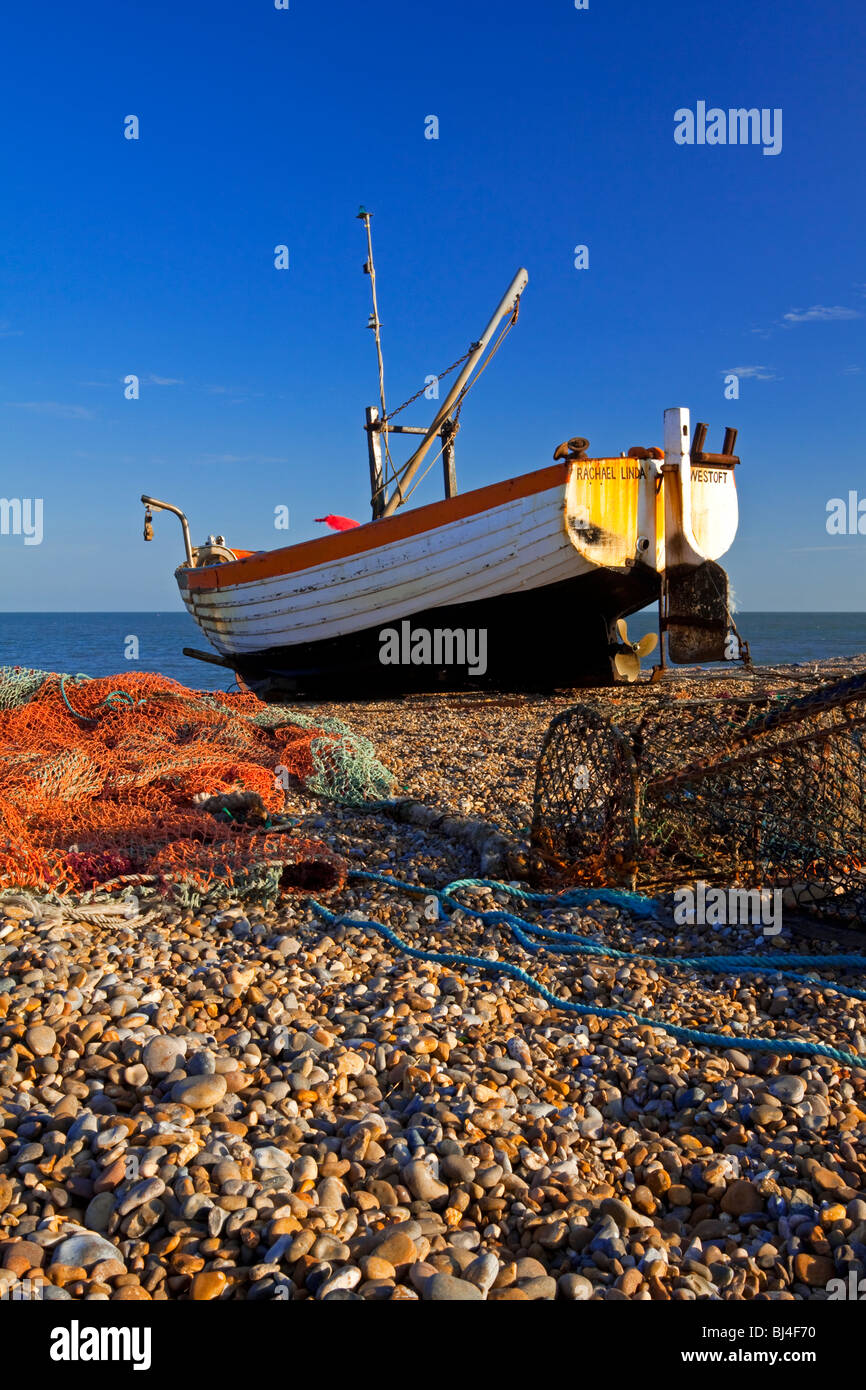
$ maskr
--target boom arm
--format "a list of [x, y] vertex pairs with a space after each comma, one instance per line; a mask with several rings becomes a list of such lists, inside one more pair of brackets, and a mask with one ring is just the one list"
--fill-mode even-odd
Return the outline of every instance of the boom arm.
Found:
[[517, 302], [528, 283], [528, 273], [522, 267], [515, 276], [484, 332], [440, 408], [420, 444], [405, 466], [392, 494], [383, 511], [383, 516], [392, 515], [405, 499], [404, 489], [411, 483], [430, 447], [484, 353], [497, 327], [505, 315], [513, 311]]

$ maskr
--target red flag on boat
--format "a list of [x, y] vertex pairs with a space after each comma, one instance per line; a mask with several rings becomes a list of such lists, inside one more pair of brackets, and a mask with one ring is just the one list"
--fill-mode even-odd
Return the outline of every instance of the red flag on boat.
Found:
[[320, 518], [314, 518], [318, 522], [323, 522], [336, 531], [343, 531], [360, 526], [360, 522], [338, 515], [330, 514]]

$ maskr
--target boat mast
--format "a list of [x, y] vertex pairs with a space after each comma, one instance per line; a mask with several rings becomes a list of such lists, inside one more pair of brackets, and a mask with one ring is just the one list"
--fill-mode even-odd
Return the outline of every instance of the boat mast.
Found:
[[381, 415], [384, 421], [387, 415], [385, 399], [383, 355], [381, 345], [381, 323], [378, 312], [375, 269], [373, 255], [371, 231], [371, 214], [362, 205], [357, 216], [365, 225], [368, 250], [368, 258], [363, 271], [370, 276], [373, 310], [367, 326], [374, 330], [378, 363]]

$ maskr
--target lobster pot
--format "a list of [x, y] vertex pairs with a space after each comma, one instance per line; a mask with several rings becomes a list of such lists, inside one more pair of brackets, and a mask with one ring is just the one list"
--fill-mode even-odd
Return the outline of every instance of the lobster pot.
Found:
[[532, 845], [539, 851], [548, 873], [576, 882], [630, 882], [638, 847], [637, 802], [637, 768], [629, 736], [587, 705], [581, 705], [557, 715], [548, 729], [537, 766], [532, 833]]
[[[785, 909], [851, 925], [866, 925], [866, 678], [859, 677], [788, 702], [762, 700], [663, 702], [618, 728], [583, 705], [558, 716], [549, 729], [538, 764], [532, 836], [546, 870], [569, 882], [621, 883], [628, 853], [635, 885], [656, 892], [698, 881], [753, 890], [780, 890]], [[584, 765], [592, 770], [597, 791], [573, 792], [574, 776]], [[623, 829], [628, 822], [634, 827], [630, 846]]]

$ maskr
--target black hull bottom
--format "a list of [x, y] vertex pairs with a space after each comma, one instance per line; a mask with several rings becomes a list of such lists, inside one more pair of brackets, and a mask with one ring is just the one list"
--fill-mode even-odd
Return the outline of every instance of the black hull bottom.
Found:
[[[616, 679], [611, 660], [612, 623], [659, 599], [659, 574], [640, 564], [621, 575], [601, 570], [557, 584], [480, 601], [418, 611], [409, 620], [412, 634], [441, 630], [486, 632], [486, 670], [473, 674], [464, 664], [382, 664], [382, 633], [390, 628], [401, 633], [401, 622], [379, 625], [342, 638], [268, 650], [228, 660], [244, 683], [264, 700], [276, 701], [297, 696], [344, 701], [425, 691], [471, 689], [544, 691], [552, 688], [612, 684]], [[404, 635], [403, 655], [409, 654]]]

